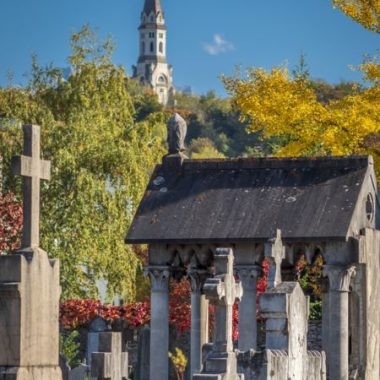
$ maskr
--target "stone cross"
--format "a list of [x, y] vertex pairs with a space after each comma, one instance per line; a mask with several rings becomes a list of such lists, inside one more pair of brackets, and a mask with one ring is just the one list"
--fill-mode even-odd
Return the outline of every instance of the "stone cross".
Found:
[[242, 289], [240, 281], [236, 282], [234, 277], [233, 268], [233, 252], [231, 248], [217, 248], [214, 257], [215, 277], [207, 279], [203, 289], [206, 296], [215, 307], [215, 317], [214, 340], [212, 347], [211, 353], [208, 354], [203, 366], [201, 373], [193, 375], [192, 380], [204, 380], [215, 379], [232, 380], [245, 379], [237, 371], [237, 361], [236, 354], [233, 349], [232, 333], [233, 321], [233, 306], [235, 301], [240, 299], [242, 295]]
[[14, 175], [19, 175], [23, 177], [23, 221], [22, 248], [35, 247], [39, 247], [39, 229], [40, 207], [40, 179], [50, 180], [50, 161], [45, 161], [40, 159], [40, 127], [35, 125], [23, 125], [24, 141], [23, 156], [14, 157], [12, 161], [12, 167]]
[[216, 305], [216, 309], [215, 338], [213, 352], [229, 352], [233, 351], [232, 333], [233, 307], [235, 301], [240, 299], [242, 295], [242, 289], [240, 281], [236, 282], [234, 277], [233, 262], [233, 251], [229, 248], [217, 248], [214, 256], [215, 276], [207, 280], [204, 286], [204, 292], [207, 298], [212, 304]]
[[269, 262], [268, 285], [268, 289], [274, 288], [281, 283], [281, 265], [282, 261], [285, 256], [285, 246], [283, 246], [281, 238], [281, 230], [277, 229], [276, 236], [268, 241], [265, 245], [265, 256]]
[[98, 380], [115, 380], [128, 379], [128, 352], [122, 352], [121, 333], [115, 332], [102, 332], [99, 337], [99, 351], [101, 352], [92, 353], [91, 368], [91, 378], [94, 378]]

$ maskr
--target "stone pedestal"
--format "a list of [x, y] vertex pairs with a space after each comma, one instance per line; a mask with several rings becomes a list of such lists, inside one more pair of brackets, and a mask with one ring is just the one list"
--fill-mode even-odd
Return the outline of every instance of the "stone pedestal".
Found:
[[50, 260], [44, 250], [37, 248], [25, 248], [17, 253], [6, 256], [0, 256], [0, 378], [6, 380], [57, 380], [62, 378], [59, 362], [59, 326], [58, 322], [60, 289], [59, 282], [59, 262], [55, 260]]
[[[281, 368], [289, 373], [283, 374], [286, 379], [307, 379], [307, 334], [308, 312], [308, 303], [298, 282], [285, 282], [266, 292], [260, 295], [260, 311], [266, 323], [266, 350], [277, 350], [286, 352], [287, 364]], [[267, 365], [272, 365], [269, 361]], [[273, 369], [274, 373], [277, 370]]]
[[329, 280], [329, 337], [328, 360], [329, 375], [330, 379], [345, 380], [349, 379], [349, 290], [351, 277], [355, 274], [355, 266], [326, 265], [323, 272], [328, 276]]
[[169, 360], [168, 356], [169, 348], [169, 289], [170, 267], [166, 266], [151, 266], [146, 268], [145, 269], [145, 273], [151, 278], [151, 318], [150, 329], [151, 333], [150, 340], [150, 379], [169, 379]]

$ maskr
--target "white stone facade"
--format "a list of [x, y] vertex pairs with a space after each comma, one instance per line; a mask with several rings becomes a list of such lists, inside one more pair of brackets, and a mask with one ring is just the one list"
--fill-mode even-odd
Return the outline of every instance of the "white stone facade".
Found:
[[166, 37], [167, 33], [164, 16], [159, 0], [145, 0], [144, 8], [141, 14], [141, 23], [139, 29], [139, 56], [137, 64], [134, 68], [134, 77], [139, 78], [143, 84], [153, 89], [157, 95], [160, 103], [167, 105], [170, 95], [173, 91], [172, 68], [166, 61]]

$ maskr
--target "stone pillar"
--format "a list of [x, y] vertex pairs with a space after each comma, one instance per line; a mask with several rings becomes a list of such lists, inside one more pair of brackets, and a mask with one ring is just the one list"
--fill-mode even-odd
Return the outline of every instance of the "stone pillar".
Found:
[[261, 268], [257, 265], [235, 265], [235, 271], [241, 282], [243, 291], [243, 295], [239, 304], [239, 336], [238, 347], [240, 351], [247, 351], [251, 349], [256, 349], [257, 343], [257, 336], [256, 301], [257, 303], [256, 295], [257, 295], [256, 291], [257, 279], [261, 272]]
[[329, 339], [328, 358], [329, 378], [339, 380], [347, 380], [349, 375], [349, 290], [351, 277], [355, 274], [355, 266], [327, 265], [324, 268], [324, 273], [328, 276], [329, 282]]
[[328, 282], [328, 278], [323, 278], [322, 281], [322, 348], [323, 350], [326, 354], [328, 357], [329, 339], [329, 319], [330, 315], [329, 310], [329, 292], [328, 290], [329, 286]]
[[168, 360], [169, 344], [169, 290], [170, 266], [150, 266], [144, 269], [146, 274], [150, 276], [151, 282], [151, 320], [150, 327], [151, 331], [150, 344], [150, 379], [169, 379], [169, 364]]
[[208, 302], [202, 292], [203, 285], [209, 275], [208, 271], [199, 269], [191, 268], [188, 273], [191, 284], [191, 335], [190, 368], [190, 372], [191, 376], [196, 373], [200, 372], [202, 364], [202, 346], [208, 342]]

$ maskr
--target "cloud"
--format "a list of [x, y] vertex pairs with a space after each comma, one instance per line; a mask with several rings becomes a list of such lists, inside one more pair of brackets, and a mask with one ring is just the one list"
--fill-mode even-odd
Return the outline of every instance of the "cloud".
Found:
[[216, 55], [230, 51], [234, 50], [234, 46], [231, 42], [227, 41], [219, 34], [214, 34], [212, 43], [205, 43], [204, 42], [203, 47], [206, 52], [211, 55]]

